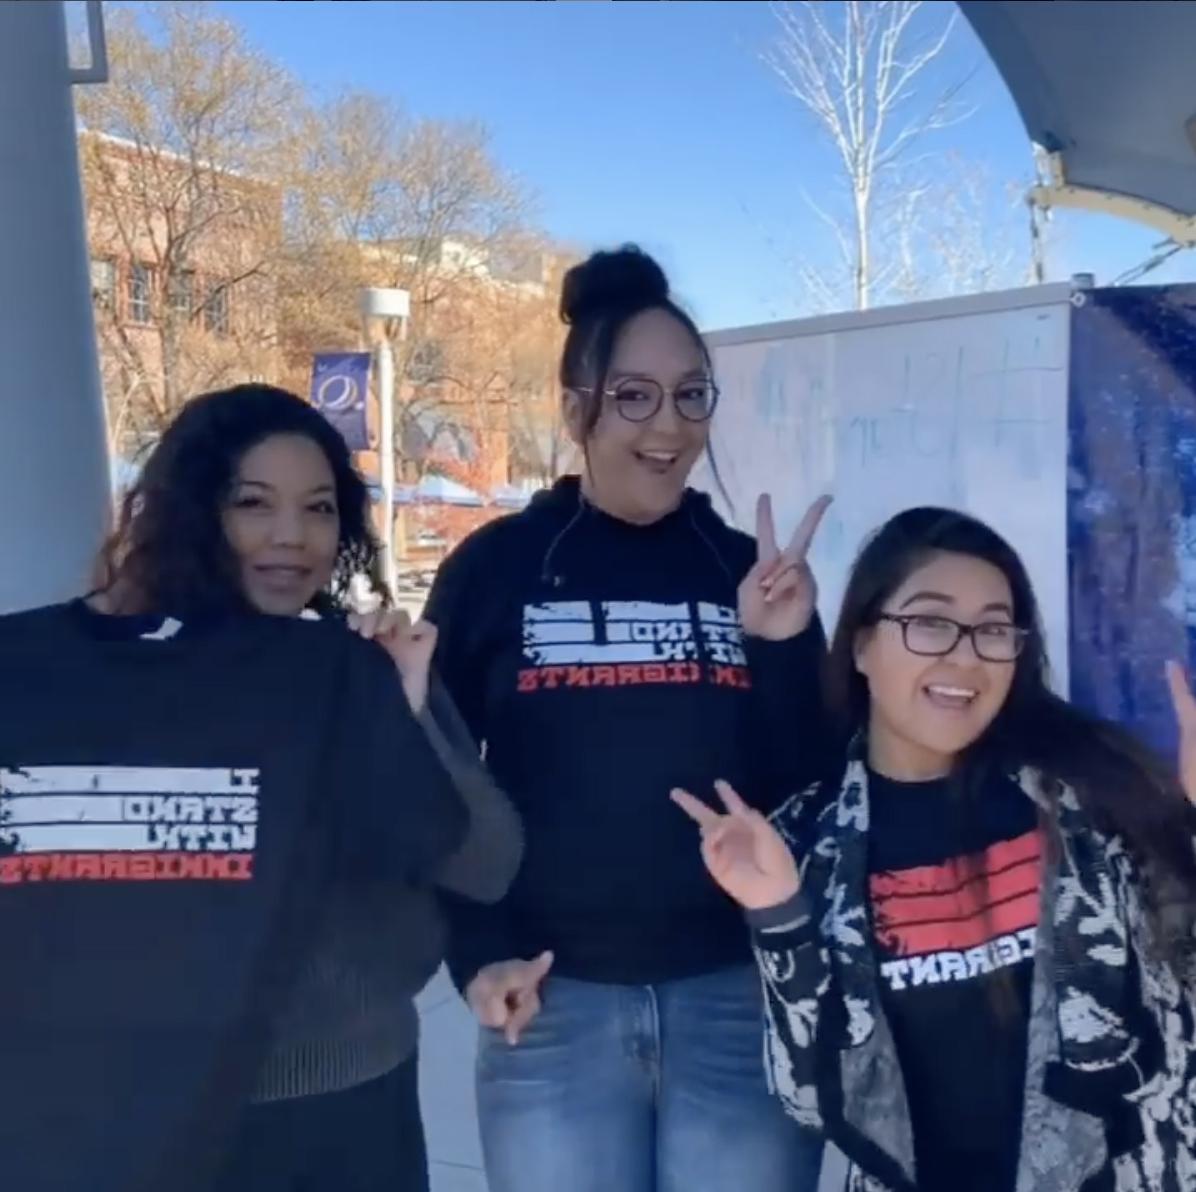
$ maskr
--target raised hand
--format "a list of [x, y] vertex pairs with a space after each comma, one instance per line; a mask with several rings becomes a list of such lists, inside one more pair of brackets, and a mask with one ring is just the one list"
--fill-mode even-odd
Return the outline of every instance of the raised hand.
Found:
[[544, 952], [533, 960], [527, 961], [517, 959], [493, 963], [482, 968], [469, 984], [466, 993], [466, 1000], [479, 1022], [484, 1026], [503, 1031], [509, 1046], [516, 1046], [524, 1029], [541, 1010], [539, 987], [551, 968], [554, 959], [552, 952]]
[[1196, 699], [1191, 690], [1184, 669], [1180, 663], [1172, 661], [1166, 664], [1166, 671], [1180, 736], [1179, 774], [1182, 787], [1191, 802], [1196, 803]]
[[422, 620], [413, 624], [404, 610], [380, 608], [364, 613], [352, 612], [348, 618], [348, 626], [366, 639], [373, 640], [383, 647], [395, 663], [410, 707], [416, 715], [423, 709], [427, 696], [430, 666], [437, 639], [436, 626]]
[[749, 635], [775, 641], [785, 640], [798, 635], [809, 626], [816, 607], [817, 585], [807, 559], [808, 551], [822, 519], [832, 500], [831, 496], [822, 496], [811, 505], [787, 546], [782, 550], [778, 546], [770, 496], [762, 495], [757, 504], [757, 561], [742, 582], [738, 591], [739, 616], [743, 630]]
[[788, 846], [766, 818], [746, 804], [727, 782], [716, 782], [716, 789], [727, 813], [722, 815], [686, 791], [674, 790], [670, 798], [700, 826], [702, 857], [710, 874], [723, 890], [746, 909], [759, 910], [783, 904], [795, 895], [799, 887], [797, 863]]

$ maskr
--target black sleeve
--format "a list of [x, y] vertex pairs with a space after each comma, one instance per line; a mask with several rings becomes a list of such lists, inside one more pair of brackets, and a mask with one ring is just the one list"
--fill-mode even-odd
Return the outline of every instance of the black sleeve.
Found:
[[750, 739], [763, 811], [769, 812], [790, 796], [805, 789], [833, 769], [839, 753], [834, 731], [826, 712], [822, 692], [822, 671], [826, 653], [826, 638], [817, 613], [808, 628], [794, 638], [777, 642], [745, 636], [745, 648], [753, 689], [752, 725]]
[[[492, 602], [492, 587], [502, 574], [489, 565], [488, 538], [484, 529], [480, 535], [465, 540], [440, 566], [423, 614], [439, 631], [435, 663], [446, 690], [473, 738], [480, 745], [485, 745], [485, 685], [489, 662], [485, 645], [484, 609]], [[446, 891], [441, 900], [449, 923], [448, 968], [456, 987], [463, 993], [477, 972], [488, 964], [516, 957], [508, 905], [502, 902], [486, 906]]]
[[438, 637], [435, 660], [437, 671], [455, 708], [462, 718], [473, 740], [479, 744], [484, 741], [484, 670], [478, 657], [481, 634], [480, 622], [488, 594], [483, 580], [485, 547], [483, 539], [471, 538], [464, 541], [445, 559], [438, 570], [424, 609], [424, 618], [436, 626]]
[[333, 864], [334, 875], [345, 880], [400, 880], [413, 885], [430, 885], [442, 864], [464, 839], [469, 817], [452, 779], [410, 709], [393, 663], [378, 647], [346, 633], [345, 685], [341, 702], [329, 797], [336, 801]]
[[431, 674], [427, 704], [419, 718], [439, 758], [451, 776], [468, 812], [469, 826], [463, 843], [444, 863], [437, 875], [437, 884], [447, 890], [480, 902], [495, 903], [505, 895], [521, 863], [524, 840], [519, 816], [487, 770], [470, 735], [436, 673]]
[[533, 959], [517, 950], [507, 905], [502, 902], [489, 906], [449, 894], [443, 894], [441, 901], [448, 919], [450, 929], [446, 960], [447, 968], [455, 987], [463, 994], [480, 970], [491, 964], [513, 959]]

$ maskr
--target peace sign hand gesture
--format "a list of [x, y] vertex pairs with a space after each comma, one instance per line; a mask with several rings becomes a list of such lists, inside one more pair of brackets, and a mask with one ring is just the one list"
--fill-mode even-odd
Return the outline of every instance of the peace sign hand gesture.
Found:
[[1180, 782], [1189, 800], [1196, 805], [1196, 700], [1190, 688], [1183, 667], [1176, 661], [1167, 662], [1166, 670], [1174, 709], [1180, 733]]
[[670, 798], [701, 827], [701, 852], [708, 871], [721, 888], [747, 910], [761, 910], [784, 904], [797, 893], [799, 886], [797, 862], [785, 842], [765, 817], [747, 805], [728, 783], [720, 781], [714, 784], [727, 813], [720, 814], [692, 795], [682, 790], [673, 790]]
[[742, 628], [747, 635], [774, 641], [783, 641], [799, 635], [808, 627], [814, 614], [817, 598], [817, 585], [807, 559], [808, 551], [822, 519], [832, 500], [831, 496], [822, 496], [811, 505], [787, 546], [781, 551], [777, 543], [771, 500], [768, 495], [761, 495], [757, 507], [757, 561], [742, 582], [738, 591], [738, 606]]

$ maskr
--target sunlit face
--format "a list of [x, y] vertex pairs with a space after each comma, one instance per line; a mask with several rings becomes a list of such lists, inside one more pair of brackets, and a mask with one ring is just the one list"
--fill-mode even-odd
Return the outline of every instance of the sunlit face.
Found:
[[873, 768], [895, 779], [915, 780], [945, 775], [956, 755], [976, 741], [994, 720], [1006, 700], [1014, 677], [1015, 661], [986, 661], [972, 640], [963, 635], [949, 652], [938, 657], [914, 652], [906, 643], [925, 650], [939, 649], [957, 634], [947, 621], [984, 628], [977, 633], [983, 655], [1003, 657], [1017, 650], [1020, 637], [1013, 626], [1013, 600], [1009, 583], [999, 568], [968, 555], [941, 553], [913, 572], [883, 605], [882, 614], [911, 619], [907, 625], [885, 619], [861, 633], [856, 643], [856, 666], [868, 681], [871, 700], [869, 747]]
[[225, 535], [237, 559], [245, 596], [258, 611], [275, 615], [297, 615], [330, 580], [338, 553], [340, 522], [333, 472], [323, 450], [306, 436], [283, 434], [265, 439], [242, 456], [222, 517]]
[[[690, 472], [708, 441], [709, 421], [684, 417], [678, 406], [691, 415], [700, 411], [700, 396], [706, 392], [709, 377], [703, 353], [686, 327], [667, 311], [652, 308], [629, 321], [618, 336], [606, 383], [619, 397], [603, 396], [599, 420], [587, 440], [582, 422], [582, 403], [576, 393], [566, 393], [566, 419], [575, 440], [585, 447], [588, 458], [584, 480], [587, 497], [605, 511], [630, 523], [651, 524], [678, 507]], [[634, 420], [653, 404], [652, 386], [662, 387], [666, 394], [655, 414], [644, 420]]]

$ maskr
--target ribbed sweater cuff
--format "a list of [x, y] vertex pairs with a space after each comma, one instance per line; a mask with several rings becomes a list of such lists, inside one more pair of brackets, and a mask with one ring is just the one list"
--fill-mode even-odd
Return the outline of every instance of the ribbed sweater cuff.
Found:
[[418, 1044], [418, 1018], [413, 1007], [400, 1021], [393, 1011], [375, 1028], [355, 1036], [306, 1040], [274, 1048], [259, 1072], [252, 1100], [256, 1103], [278, 1101], [342, 1091], [381, 1077], [410, 1057]]

